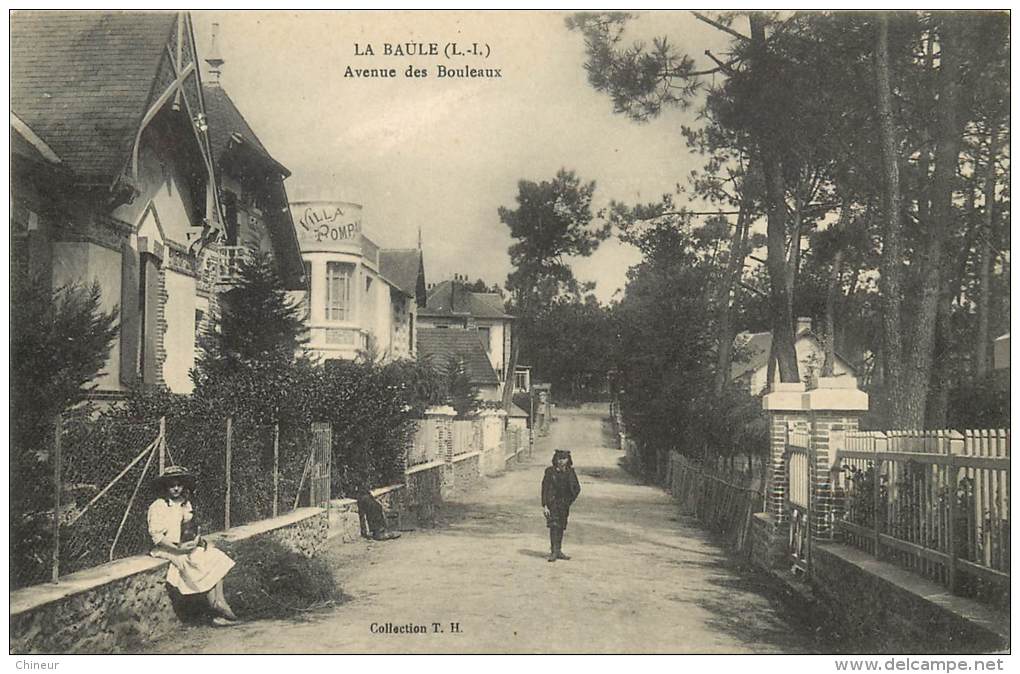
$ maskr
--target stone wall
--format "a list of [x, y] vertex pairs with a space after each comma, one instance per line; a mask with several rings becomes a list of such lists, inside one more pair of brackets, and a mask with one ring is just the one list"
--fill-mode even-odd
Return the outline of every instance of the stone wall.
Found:
[[455, 456], [452, 463], [453, 485], [454, 494], [463, 494], [480, 486], [482, 481], [481, 464], [481, 452], [473, 452], [463, 455]]
[[[108, 653], [138, 650], [143, 643], [166, 634], [181, 626], [172, 608], [164, 583], [168, 562], [147, 556], [136, 556], [115, 561], [63, 577], [59, 584], [44, 584], [21, 589], [10, 594], [10, 652], [19, 654]], [[326, 512], [318, 508], [303, 508], [283, 516], [234, 528], [208, 537], [211, 542], [232, 542], [265, 536], [270, 537], [307, 556], [315, 555], [325, 546], [328, 523]]]
[[436, 462], [411, 468], [405, 473], [406, 495], [404, 502], [404, 508], [405, 518], [409, 526], [426, 527], [434, 526], [435, 522], [436, 511], [442, 501], [442, 485], [444, 462]]
[[861, 652], [898, 653], [910, 652], [937, 653], [985, 653], [1009, 649], [1009, 618], [973, 601], [953, 596], [937, 585], [911, 573], [876, 561], [869, 554], [836, 544], [821, 544], [813, 547], [811, 586], [814, 595], [830, 623], [829, 630], [860, 646]]

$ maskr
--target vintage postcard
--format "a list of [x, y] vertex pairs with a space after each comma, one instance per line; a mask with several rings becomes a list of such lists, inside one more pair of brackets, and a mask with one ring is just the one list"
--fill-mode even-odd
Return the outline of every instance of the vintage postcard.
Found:
[[[55, 668], [69, 654], [518, 654], [827, 655], [823, 668], [1002, 670], [1010, 648], [1010, 17], [1008, 12], [307, 10], [19, 11], [10, 12], [11, 398], [9, 651], [17, 669]], [[818, 660], [781, 658], [783, 669]]]

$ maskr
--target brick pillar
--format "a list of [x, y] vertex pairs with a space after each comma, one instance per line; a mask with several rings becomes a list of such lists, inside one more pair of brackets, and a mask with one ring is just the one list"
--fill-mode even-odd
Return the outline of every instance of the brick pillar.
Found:
[[859, 416], [868, 410], [868, 395], [858, 389], [856, 379], [848, 376], [818, 379], [818, 387], [806, 393], [805, 397], [810, 413], [811, 426], [810, 431], [812, 456], [811, 495], [812, 500], [811, 517], [812, 539], [818, 541], [832, 541], [834, 537], [833, 521], [838, 507], [833, 490], [834, 474], [839, 468], [836, 462], [836, 450], [843, 446], [843, 438], [846, 432], [858, 430]]
[[805, 398], [805, 385], [801, 383], [776, 383], [772, 392], [766, 395], [763, 400], [763, 408], [769, 412], [770, 445], [769, 464], [766, 473], [766, 513], [774, 516], [777, 522], [784, 522], [788, 520], [789, 515], [786, 511], [785, 501], [787, 489], [785, 457], [787, 438], [790, 431], [803, 429], [809, 421], [809, 416]]

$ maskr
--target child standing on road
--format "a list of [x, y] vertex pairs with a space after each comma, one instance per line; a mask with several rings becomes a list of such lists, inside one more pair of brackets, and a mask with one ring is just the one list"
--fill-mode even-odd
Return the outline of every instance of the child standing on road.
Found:
[[546, 468], [542, 482], [541, 497], [543, 510], [550, 533], [551, 551], [547, 561], [568, 560], [571, 558], [562, 552], [562, 543], [564, 531], [567, 525], [570, 507], [580, 493], [580, 485], [573, 467], [571, 453], [566, 450], [558, 449], [554, 451], [552, 466]]

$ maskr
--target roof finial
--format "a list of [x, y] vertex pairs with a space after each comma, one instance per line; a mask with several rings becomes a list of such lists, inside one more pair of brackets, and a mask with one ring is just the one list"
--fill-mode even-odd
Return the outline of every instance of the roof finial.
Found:
[[418, 250], [421, 251], [422, 249], [422, 228], [420, 224], [418, 226]]
[[205, 60], [210, 68], [210, 84], [218, 86], [220, 83], [220, 76], [222, 71], [222, 67], [225, 62], [221, 56], [218, 49], [217, 40], [219, 29], [219, 22], [212, 23], [210, 48], [208, 56]]

